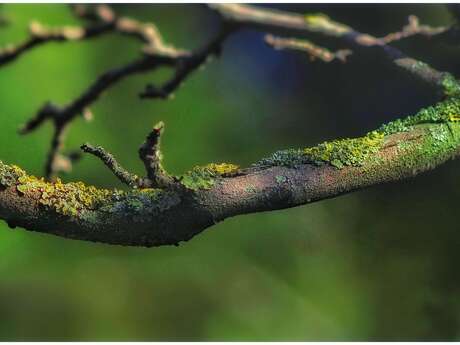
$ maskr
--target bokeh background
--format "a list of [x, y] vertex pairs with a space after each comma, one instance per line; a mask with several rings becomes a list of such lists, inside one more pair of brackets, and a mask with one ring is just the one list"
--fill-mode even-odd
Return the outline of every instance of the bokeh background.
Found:
[[[414, 179], [381, 186], [294, 209], [242, 216], [224, 221], [181, 246], [149, 249], [103, 245], [63, 239], [49, 235], [9, 229], [4, 223], [0, 224], [0, 340], [332, 340], [460, 340], [460, 229], [458, 217], [460, 194], [460, 161], [453, 161]], [[393, 67], [371, 51], [352, 55], [347, 64], [314, 62], [301, 53], [273, 50], [264, 44], [261, 33], [244, 29], [226, 41], [223, 55], [190, 78], [171, 101], [137, 99], [137, 94], [147, 82], [166, 80], [169, 70], [131, 77], [112, 88], [92, 107], [95, 117], [91, 123], [75, 121], [69, 132], [67, 147], [70, 151], [86, 141], [106, 147], [128, 168], [139, 173], [143, 170], [136, 151], [152, 124], [162, 119], [167, 125], [162, 144], [167, 170], [178, 174], [196, 165], [227, 160], [245, 166], [276, 150], [315, 144], [323, 140], [359, 135], [401, 115], [413, 113], [436, 100], [434, 91]], [[23, 138], [16, 131], [47, 99], [62, 104], [74, 98], [103, 71], [130, 61], [139, 55], [139, 44], [126, 37], [107, 35], [90, 41], [43, 45], [0, 69], [0, 158], [6, 162], [16, 164], [40, 176], [52, 133], [50, 124]], [[417, 14], [425, 24], [450, 25], [454, 20], [443, 5], [282, 5], [270, 5], [299, 13], [322, 12], [361, 31], [379, 36], [400, 29], [410, 14]], [[150, 5], [114, 5], [117, 13], [156, 23], [168, 43], [191, 49], [200, 46], [218, 30], [219, 18], [202, 5]], [[0, 6], [0, 12], [11, 20], [11, 26], [0, 29], [0, 45], [21, 41], [27, 36], [27, 24], [34, 19], [50, 25], [79, 24], [65, 4], [29, 5], [7, 4]], [[460, 75], [460, 47], [448, 46], [434, 39], [415, 37], [396, 44], [406, 52], [444, 70]], [[86, 156], [64, 180], [81, 180], [98, 186], [124, 188], [98, 160]], [[315, 42], [334, 48], [344, 47], [337, 42], [323, 39]]]

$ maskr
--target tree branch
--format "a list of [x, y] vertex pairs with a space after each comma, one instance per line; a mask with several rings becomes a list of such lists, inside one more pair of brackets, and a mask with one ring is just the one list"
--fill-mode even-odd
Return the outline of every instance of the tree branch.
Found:
[[[219, 53], [222, 43], [232, 30], [231, 25], [224, 25], [218, 35], [203, 47], [195, 52], [191, 53], [165, 45], [158, 31], [153, 24], [141, 24], [133, 20], [125, 18], [117, 18], [113, 13], [112, 16], [105, 15], [110, 18], [111, 27], [122, 33], [134, 36], [147, 43], [143, 50], [144, 56], [118, 68], [111, 69], [104, 73], [79, 96], [62, 108], [49, 102], [19, 130], [21, 134], [26, 134], [34, 130], [47, 120], [52, 120], [54, 125], [54, 138], [51, 144], [45, 169], [45, 177], [50, 178], [59, 172], [56, 168], [60, 166], [54, 162], [61, 156], [60, 152], [63, 146], [64, 131], [75, 118], [87, 111], [89, 106], [99, 98], [102, 93], [121, 80], [131, 75], [155, 70], [158, 66], [166, 66], [173, 67], [176, 71], [174, 77], [158, 90], [152, 84], [141, 94], [141, 98], [168, 98], [192, 72], [205, 63], [211, 56]], [[85, 16], [89, 16], [87, 12], [83, 12]]]
[[0, 66], [13, 61], [26, 52], [38, 46], [51, 42], [80, 41], [100, 36], [107, 33], [113, 32], [132, 37], [146, 44], [145, 49], [152, 51], [157, 55], [164, 55], [169, 56], [178, 54], [175, 48], [165, 44], [156, 26], [152, 23], [141, 23], [132, 19], [118, 16], [113, 12], [109, 6], [101, 4], [95, 6], [89, 7], [85, 5], [78, 4], [73, 6], [74, 12], [77, 16], [91, 23], [85, 27], [71, 26], [66, 26], [59, 28], [47, 28], [37, 22], [32, 22], [29, 28], [30, 37], [20, 44], [9, 46], [0, 50]]
[[[196, 51], [191, 53], [165, 45], [159, 32], [153, 24], [142, 24], [130, 19], [118, 17], [107, 7], [102, 5], [91, 11], [85, 6], [75, 6], [75, 12], [81, 17], [101, 23], [95, 32], [80, 29], [80, 34], [76, 35], [74, 29], [70, 35], [78, 36], [82, 34], [91, 36], [107, 30], [112, 30], [135, 37], [146, 43], [143, 57], [118, 68], [109, 70], [103, 74], [78, 97], [73, 101], [61, 108], [49, 102], [20, 130], [23, 135], [35, 129], [48, 119], [53, 121], [55, 131], [45, 168], [45, 176], [49, 179], [59, 172], [58, 168], [62, 166], [59, 162], [64, 139], [64, 131], [77, 116], [88, 110], [88, 106], [97, 100], [102, 93], [117, 82], [133, 74], [151, 71], [163, 65], [175, 68], [175, 75], [160, 88], [149, 84], [140, 95], [141, 98], [169, 98], [189, 75], [214, 55], [218, 55], [225, 40], [236, 28], [243, 26], [254, 27], [270, 32], [293, 30], [299, 32], [317, 32], [325, 35], [339, 38], [355, 47], [377, 47], [396, 65], [410, 72], [423, 80], [443, 89], [445, 93], [452, 95], [460, 92], [458, 85], [450, 74], [438, 71], [421, 62], [406, 56], [397, 49], [386, 44], [385, 39], [379, 39], [369, 35], [360, 33], [345, 25], [333, 21], [324, 15], [304, 16], [297, 14], [258, 8], [247, 5], [225, 4], [215, 4], [210, 7], [217, 10], [224, 20], [220, 31], [215, 38]], [[344, 61], [349, 51], [343, 50], [333, 53], [310, 42], [268, 36], [268, 42], [277, 47], [300, 49], [306, 51], [311, 55], [326, 61], [337, 59]], [[45, 30], [41, 37], [62, 37], [64, 30]], [[412, 22], [411, 30], [428, 31], [425, 27], [421, 29], [418, 23]]]
[[[197, 168], [177, 179], [185, 187], [180, 189], [135, 189], [127, 192], [103, 190], [77, 183], [64, 184], [59, 180], [51, 183], [29, 176], [16, 166], [10, 166], [0, 163], [0, 217], [13, 226], [20, 226], [28, 230], [44, 232], [69, 238], [114, 244], [138, 246], [156, 246], [174, 244], [188, 240], [205, 229], [226, 218], [242, 214], [288, 208], [332, 197], [377, 184], [398, 180], [417, 175], [459, 155], [460, 151], [460, 98], [450, 98], [443, 102], [422, 110], [413, 116], [387, 124], [361, 138], [347, 139], [324, 143], [312, 148], [278, 152], [246, 169], [230, 174], [229, 164], [213, 165]], [[155, 134], [147, 142], [155, 143]]]
[[[276, 34], [290, 35], [309, 34], [315, 33], [339, 39], [350, 46], [356, 49], [370, 48], [372, 47], [376, 48], [389, 60], [397, 66], [410, 73], [422, 80], [444, 91], [452, 78], [449, 73], [437, 71], [423, 62], [410, 58], [398, 49], [387, 44], [384, 39], [377, 38], [371, 35], [359, 32], [348, 26], [334, 21], [322, 14], [316, 15], [304, 15], [276, 10], [270, 9], [263, 9], [249, 5], [237, 4], [213, 4], [209, 6], [216, 11], [228, 22], [241, 27], [257, 29], [261, 31]], [[448, 93], [455, 92], [460, 92], [459, 88], [453, 91], [449, 88]]]
[[145, 166], [147, 175], [143, 178], [140, 178], [136, 175], [130, 173], [119, 164], [113, 155], [109, 153], [103, 148], [99, 146], [95, 147], [87, 143], [80, 147], [84, 152], [89, 153], [99, 158], [114, 174], [120, 181], [133, 188], [174, 188], [177, 181], [165, 171], [161, 164], [162, 155], [160, 149], [160, 138], [165, 125], [161, 122], [154, 126], [152, 130], [148, 135], [145, 141], [139, 148], [139, 157], [143, 162]]
[[114, 174], [121, 182], [133, 188], [138, 186], [138, 177], [135, 175], [130, 173], [121, 166], [116, 160], [113, 155], [109, 153], [103, 148], [99, 146], [95, 147], [87, 143], [83, 145], [82, 144], [81, 149], [86, 153], [91, 154], [99, 158]]
[[[195, 70], [210, 57], [219, 53], [222, 43], [235, 28], [248, 26], [272, 33], [317, 33], [336, 38], [355, 48], [375, 47], [389, 60], [423, 80], [443, 89], [445, 97], [444, 101], [406, 118], [392, 122], [359, 138], [337, 140], [320, 144], [314, 147], [279, 151], [245, 169], [226, 163], [196, 167], [181, 176], [171, 176], [161, 167], [160, 138], [163, 124], [154, 127], [139, 150], [139, 156], [144, 163], [147, 177], [140, 178], [122, 168], [113, 156], [100, 147], [83, 145], [83, 150], [100, 158], [119, 179], [134, 188], [128, 191], [98, 189], [80, 182], [63, 184], [59, 179], [49, 182], [28, 175], [18, 167], [0, 163], [0, 217], [10, 225], [75, 239], [133, 246], [155, 246], [178, 243], [189, 239], [217, 222], [236, 215], [287, 208], [309, 203], [374, 185], [414, 176], [460, 155], [460, 87], [458, 81], [448, 73], [440, 72], [421, 62], [406, 56], [383, 39], [358, 32], [348, 26], [335, 22], [323, 15], [308, 16], [258, 8], [249, 5], [215, 4], [213, 8], [218, 11], [224, 20], [223, 28], [216, 38], [191, 54], [165, 45], [157, 31], [133, 21], [124, 21], [108, 16], [114, 28], [145, 41], [144, 56], [123, 66], [107, 71], [76, 99], [62, 107], [48, 103], [23, 127], [24, 134], [32, 131], [48, 120], [53, 122], [55, 131], [48, 157], [47, 174], [55, 172], [62, 163], [61, 154], [65, 132], [71, 122], [79, 115], [107, 89], [115, 83], [132, 74], [153, 70], [160, 65], [174, 67], [177, 73], [162, 88], [147, 87], [143, 97], [168, 97]], [[272, 37], [271, 43], [297, 47], [325, 60], [333, 53], [312, 43], [298, 40]], [[98, 21], [98, 15], [84, 10], [76, 11], [90, 21]], [[57, 37], [63, 32], [44, 30], [44, 36]]]
[[286, 38], [277, 37], [272, 35], [265, 35], [265, 42], [269, 45], [278, 50], [287, 49], [300, 51], [308, 53], [310, 55], [310, 59], [313, 60], [318, 59], [324, 62], [330, 62], [334, 60], [338, 60], [342, 62], [345, 62], [347, 58], [352, 52], [348, 49], [332, 52], [325, 48], [316, 45], [309, 41], [305, 40]]
[[421, 35], [429, 38], [446, 32], [449, 29], [446, 27], [431, 27], [427, 25], [421, 25], [418, 18], [414, 15], [408, 16], [408, 24], [404, 26], [401, 31], [388, 34], [381, 38], [386, 44], [404, 39], [410, 37], [417, 35]]
[[163, 121], [154, 126], [154, 127], [147, 137], [145, 141], [139, 149], [139, 158], [143, 161], [147, 174], [146, 178], [141, 183], [140, 187], [155, 188], [170, 188], [173, 184], [174, 181], [172, 177], [167, 174], [161, 164], [162, 156], [160, 149], [160, 140], [164, 127]]

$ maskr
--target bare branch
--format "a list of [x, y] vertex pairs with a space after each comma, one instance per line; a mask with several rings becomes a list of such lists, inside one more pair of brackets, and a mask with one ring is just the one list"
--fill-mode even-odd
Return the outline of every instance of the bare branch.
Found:
[[58, 42], [82, 40], [91, 38], [113, 30], [114, 26], [114, 22], [102, 16], [100, 22], [86, 27], [68, 26], [60, 28], [47, 28], [37, 22], [33, 22], [30, 24], [29, 31], [30, 37], [20, 44], [8, 46], [0, 50], [0, 65], [3, 65], [14, 60], [26, 52], [40, 45], [53, 41]]
[[436, 35], [446, 32], [449, 29], [446, 27], [431, 27], [427, 25], [421, 25], [418, 18], [414, 15], [408, 16], [408, 24], [403, 27], [402, 31], [391, 33], [381, 38], [386, 44], [406, 38], [417, 35], [422, 35], [430, 38]]
[[143, 187], [158, 188], [170, 188], [174, 181], [173, 178], [167, 174], [161, 164], [162, 156], [160, 149], [160, 141], [164, 126], [163, 122], [156, 124], [139, 149], [139, 158], [143, 161], [147, 174], [146, 178], [143, 182]]
[[83, 145], [82, 144], [81, 149], [86, 153], [91, 154], [99, 158], [114, 174], [121, 182], [133, 188], [138, 186], [138, 182], [139, 178], [135, 175], [130, 173], [121, 166], [114, 157], [113, 155], [108, 152], [103, 148], [99, 146], [95, 147], [87, 143]]
[[75, 14], [81, 18], [90, 21], [89, 25], [84, 27], [72, 26], [66, 26], [59, 28], [47, 28], [37, 22], [32, 22], [29, 29], [30, 37], [20, 44], [9, 46], [0, 50], [0, 65], [13, 61], [21, 55], [37, 46], [50, 42], [57, 42], [76, 41], [88, 39], [108, 33], [113, 32], [132, 37], [137, 39], [145, 44], [145, 49], [157, 55], [174, 56], [182, 55], [185, 52], [177, 50], [173, 47], [165, 44], [156, 26], [152, 23], [142, 23], [132, 19], [118, 16], [106, 5], [101, 4], [89, 7], [85, 5], [78, 4], [73, 6]]
[[[177, 90], [188, 76], [194, 71], [205, 64], [208, 61], [215, 55], [220, 55], [223, 43], [228, 36], [233, 32], [234, 28], [229, 25], [223, 25], [218, 35], [212, 40], [200, 49], [188, 56], [177, 59], [175, 75], [162, 86], [159, 89], [152, 84], [147, 85], [145, 89], [140, 95], [141, 98], [168, 98], [172, 96], [173, 92]], [[145, 52], [149, 52], [148, 48]]]
[[[159, 65], [160, 61], [154, 57], [146, 56], [119, 68], [111, 69], [102, 75], [86, 90], [76, 99], [63, 107], [58, 107], [50, 103], [46, 104], [39, 112], [20, 129], [20, 134], [26, 134], [36, 129], [45, 121], [51, 119], [55, 127], [55, 135], [48, 155], [48, 159], [45, 168], [45, 176], [50, 179], [55, 173], [54, 162], [62, 146], [64, 130], [76, 117], [85, 113], [85, 109], [93, 102], [107, 89], [120, 80], [130, 75], [154, 69]], [[160, 62], [166, 63], [167, 59]]]
[[437, 71], [426, 64], [418, 61], [407, 56], [398, 49], [389, 45], [383, 40], [367, 34], [359, 32], [348, 26], [334, 21], [322, 14], [316, 15], [303, 15], [275, 10], [258, 8], [250, 5], [236, 4], [213, 4], [209, 6], [218, 12], [226, 21], [242, 27], [251, 27], [266, 32], [288, 34], [295, 35], [317, 33], [327, 36], [337, 38], [353, 47], [357, 49], [376, 47], [388, 59], [396, 65], [413, 74], [422, 80], [445, 91], [445, 80], [452, 77], [447, 73]]
[[134, 174], [130, 173], [119, 164], [113, 155], [109, 153], [103, 148], [99, 146], [95, 147], [87, 143], [80, 147], [84, 152], [89, 153], [99, 158], [114, 174], [120, 181], [133, 188], [160, 188], [165, 189], [172, 188], [176, 180], [165, 171], [161, 164], [162, 156], [160, 150], [160, 138], [165, 125], [161, 122], [154, 126], [152, 130], [148, 135], [145, 141], [139, 148], [139, 157], [143, 162], [147, 173], [145, 178], [141, 178]]
[[[53, 177], [57, 171], [55, 161], [59, 154], [62, 147], [64, 129], [78, 116], [85, 113], [89, 106], [98, 99], [101, 94], [117, 82], [133, 74], [141, 73], [154, 70], [160, 65], [173, 67], [177, 70], [174, 77], [160, 89], [156, 89], [152, 86], [148, 87], [141, 97], [150, 98], [158, 97], [165, 98], [178, 88], [185, 78], [208, 60], [210, 56], [219, 52], [222, 42], [231, 32], [231, 26], [224, 26], [216, 38], [192, 54], [164, 44], [160, 34], [153, 24], [143, 24], [127, 18], [118, 18], [111, 12], [105, 12], [106, 7], [101, 7], [96, 17], [112, 23], [117, 31], [125, 34], [134, 36], [147, 43], [144, 48], [144, 56], [120, 67], [109, 70], [103, 74], [78, 97], [67, 105], [59, 107], [51, 103], [46, 104], [37, 114], [22, 127], [19, 133], [26, 134], [37, 128], [45, 121], [51, 119], [55, 126], [55, 138], [52, 142], [45, 168], [45, 176], [49, 178]], [[93, 12], [85, 12], [83, 7], [76, 6], [77, 12], [81, 16], [87, 18], [93, 18]]]
[[272, 35], [265, 35], [265, 42], [269, 45], [278, 50], [285, 49], [296, 50], [306, 52], [310, 55], [311, 60], [319, 59], [325, 62], [330, 62], [334, 60], [338, 60], [345, 63], [347, 57], [352, 54], [351, 50], [339, 50], [335, 52], [332, 52], [325, 48], [316, 45], [309, 41], [297, 39], [276, 37]]

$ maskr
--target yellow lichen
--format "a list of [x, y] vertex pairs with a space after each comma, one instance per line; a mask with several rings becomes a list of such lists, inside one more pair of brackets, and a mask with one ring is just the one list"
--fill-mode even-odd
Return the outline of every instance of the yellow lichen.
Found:
[[232, 174], [238, 172], [239, 168], [239, 166], [234, 164], [228, 163], [222, 163], [218, 164], [214, 163], [210, 163], [203, 168], [208, 169], [213, 172], [219, 175], [227, 175]]
[[181, 183], [187, 188], [192, 190], [207, 189], [211, 188], [214, 184], [214, 180], [219, 177], [229, 176], [238, 172], [239, 170], [239, 166], [233, 164], [227, 163], [222, 163], [218, 164], [214, 163], [211, 163], [205, 166], [198, 166], [189, 171], [180, 177]]
[[311, 30], [318, 31], [326, 31], [330, 33], [334, 33], [335, 35], [340, 36], [348, 32], [350, 32], [350, 28], [348, 26], [338, 23], [334, 22], [327, 16], [323, 14], [309, 14], [304, 16], [306, 22], [310, 27]]
[[38, 178], [24, 174], [17, 179], [18, 183], [16, 187], [19, 193], [33, 197], [37, 197], [40, 204], [44, 206], [52, 208], [57, 212], [66, 215], [75, 216], [80, 211], [84, 209], [93, 209], [101, 202], [112, 196], [112, 191], [97, 188], [93, 186], [88, 186], [81, 182], [68, 183], [64, 184], [59, 178], [54, 182], [50, 183]]
[[311, 148], [306, 148], [303, 150], [303, 154], [309, 157], [312, 161], [319, 161], [328, 162], [332, 165], [338, 168], [350, 165], [361, 165], [369, 157], [380, 149], [384, 139], [384, 134], [380, 132], [374, 131], [363, 137], [350, 139], [342, 139], [323, 143]]
[[451, 122], [456, 122], [460, 121], [460, 114], [451, 114], [448, 116], [448, 120]]
[[97, 188], [93, 186], [88, 186], [81, 182], [69, 183], [64, 184], [59, 178], [54, 182], [46, 182], [43, 178], [39, 178], [29, 175], [23, 170], [17, 166], [13, 165], [7, 165], [0, 162], [0, 169], [1, 183], [6, 187], [15, 187], [19, 195], [26, 196], [36, 200], [42, 205], [53, 209], [57, 212], [66, 215], [74, 216], [84, 209], [94, 209], [102, 202], [114, 195], [112, 191]]

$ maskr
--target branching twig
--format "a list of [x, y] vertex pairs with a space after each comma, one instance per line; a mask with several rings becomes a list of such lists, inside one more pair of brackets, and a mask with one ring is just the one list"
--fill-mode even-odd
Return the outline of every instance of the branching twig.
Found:
[[[48, 179], [56, 173], [54, 162], [62, 147], [64, 136], [64, 131], [70, 122], [78, 116], [84, 113], [86, 108], [93, 102], [108, 88], [118, 81], [132, 74], [143, 72], [148, 70], [152, 70], [158, 66], [160, 61], [154, 57], [146, 56], [124, 66], [110, 70], [102, 75], [86, 90], [75, 100], [63, 107], [59, 107], [49, 103], [42, 108], [39, 112], [20, 129], [20, 134], [26, 134], [34, 130], [38, 127], [45, 121], [51, 119], [54, 125], [54, 138], [52, 142], [45, 168], [45, 175]], [[162, 60], [164, 64], [168, 60]]]
[[75, 14], [81, 18], [90, 21], [89, 25], [84, 27], [72, 26], [68, 26], [57, 28], [47, 28], [37, 22], [32, 22], [29, 29], [30, 37], [20, 44], [9, 46], [0, 50], [0, 66], [12, 61], [33, 48], [49, 42], [60, 42], [82, 40], [88, 39], [108, 33], [113, 32], [133, 37], [139, 40], [145, 44], [146, 49], [155, 52], [156, 55], [175, 56], [183, 53], [170, 46], [165, 44], [158, 30], [154, 24], [150, 23], [141, 23], [133, 19], [117, 16], [107, 5], [98, 5], [94, 7], [79, 4], [73, 6]]
[[113, 155], [108, 152], [103, 148], [99, 146], [95, 147], [87, 143], [83, 145], [82, 144], [81, 148], [85, 153], [89, 153], [99, 158], [114, 174], [120, 181], [129, 186], [133, 188], [138, 186], [138, 177], [135, 175], [130, 173], [121, 166], [116, 160]]
[[103, 148], [99, 146], [95, 147], [87, 143], [80, 147], [84, 152], [89, 153], [99, 158], [114, 174], [121, 182], [133, 188], [155, 188], [166, 189], [171, 187], [175, 181], [173, 177], [168, 174], [164, 169], [161, 164], [162, 155], [160, 149], [160, 138], [165, 125], [161, 122], [154, 126], [152, 130], [147, 137], [144, 143], [139, 147], [139, 157], [144, 163], [146, 171], [146, 177], [142, 178], [130, 173], [119, 164], [113, 155], [108, 152]]
[[[216, 38], [194, 53], [190, 53], [165, 45], [156, 27], [152, 24], [144, 24], [125, 18], [118, 18], [111, 12], [106, 13], [100, 10], [96, 18], [103, 17], [119, 32], [136, 37], [146, 43], [144, 47], [144, 56], [125, 65], [105, 72], [78, 97], [67, 105], [61, 107], [48, 103], [30, 120], [21, 128], [20, 133], [26, 134], [40, 126], [46, 120], [53, 120], [55, 132], [45, 168], [45, 177], [50, 178], [57, 173], [55, 161], [60, 152], [64, 138], [63, 133], [68, 124], [79, 115], [84, 113], [88, 106], [98, 99], [101, 94], [117, 82], [133, 74], [154, 70], [161, 65], [169, 66], [176, 69], [175, 76], [160, 89], [150, 86], [143, 92], [142, 97], [158, 97], [165, 98], [178, 88], [185, 78], [207, 61], [210, 56], [219, 52], [222, 43], [231, 31], [231, 27], [225, 25]], [[93, 18], [93, 12], [85, 11], [86, 7], [76, 7], [78, 14], [89, 19]]]
[[391, 33], [381, 38], [386, 44], [406, 38], [417, 35], [422, 35], [430, 38], [436, 35], [446, 32], [449, 29], [446, 27], [433, 27], [426, 25], [421, 25], [418, 18], [414, 15], [408, 16], [408, 24], [403, 27], [402, 31]]
[[251, 27], [265, 32], [274, 33], [290, 34], [292, 35], [318, 33], [326, 36], [338, 38], [344, 42], [357, 49], [373, 47], [378, 48], [383, 55], [397, 66], [415, 75], [420, 79], [441, 89], [444, 90], [446, 77], [451, 78], [447, 73], [437, 71], [426, 64], [408, 57], [398, 49], [389, 45], [383, 40], [370, 35], [359, 32], [348, 26], [334, 21], [324, 15], [303, 15], [275, 10], [258, 8], [250, 5], [234, 4], [214, 4], [210, 7], [215, 10], [227, 21], [243, 27]]
[[269, 45], [278, 50], [282, 49], [286, 49], [295, 50], [306, 52], [310, 55], [311, 60], [319, 59], [325, 62], [330, 62], [334, 60], [338, 60], [345, 63], [347, 57], [352, 53], [351, 50], [346, 49], [333, 52], [325, 48], [316, 45], [309, 41], [305, 40], [296, 39], [290, 38], [284, 38], [278, 37], [271, 35], [265, 35], [265, 42]]
[[163, 121], [154, 126], [152, 130], [146, 138], [146, 139], [139, 149], [139, 157], [143, 162], [146, 170], [147, 176], [142, 182], [142, 187], [163, 188], [168, 188], [173, 184], [174, 180], [171, 176], [167, 174], [161, 164], [162, 156], [160, 149], [160, 141], [164, 126]]
[[216, 37], [203, 47], [190, 55], [177, 60], [175, 73], [173, 77], [162, 86], [158, 88], [151, 84], [147, 85], [145, 89], [140, 95], [141, 98], [162, 98], [164, 99], [172, 96], [173, 92], [177, 90], [189, 75], [198, 68], [202, 66], [215, 55], [219, 55], [221, 51], [222, 45], [225, 39], [231, 34], [234, 29], [231, 25], [225, 25], [225, 22], [219, 33]]
[[47, 28], [37, 22], [32, 22], [29, 28], [30, 37], [20, 44], [8, 46], [0, 50], [0, 65], [3, 65], [12, 61], [19, 57], [19, 56], [37, 46], [53, 41], [57, 42], [82, 40], [94, 37], [110, 31], [114, 29], [114, 23], [111, 17], [107, 14], [108, 10], [101, 10], [108, 8], [105, 6], [97, 6], [102, 9], [96, 13], [100, 13], [99, 21], [86, 27], [68, 26], [60, 28]]

